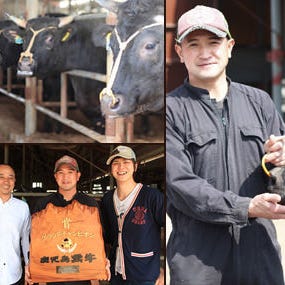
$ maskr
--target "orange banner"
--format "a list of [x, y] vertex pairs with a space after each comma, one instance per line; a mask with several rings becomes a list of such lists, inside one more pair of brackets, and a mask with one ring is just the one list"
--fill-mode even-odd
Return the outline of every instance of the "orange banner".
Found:
[[57, 207], [50, 203], [44, 210], [36, 213], [32, 216], [31, 243], [30, 250], [30, 270], [32, 281], [37, 282], [72, 281], [89, 280], [107, 280], [106, 262], [106, 258], [102, 233], [102, 229], [100, 221], [98, 208], [80, 204], [80, 203], [74, 200], [71, 204], [65, 207]]

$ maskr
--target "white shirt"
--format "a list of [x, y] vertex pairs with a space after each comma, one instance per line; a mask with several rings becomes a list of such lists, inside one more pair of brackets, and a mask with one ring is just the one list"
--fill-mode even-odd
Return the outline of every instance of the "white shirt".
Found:
[[[127, 214], [126, 212], [129, 208], [131, 204], [133, 204], [134, 201], [133, 201], [136, 196], [137, 192], [140, 190], [141, 186], [141, 185], [139, 182], [130, 193], [124, 200], [121, 200], [118, 198], [117, 189], [114, 191], [114, 197], [113, 195], [114, 200], [114, 204], [116, 209], [116, 211], [119, 215], [119, 219], [122, 219], [122, 216]], [[120, 253], [119, 247], [118, 246], [116, 253], [116, 258], [115, 271], [121, 274], [122, 274], [121, 262], [121, 258], [123, 258]], [[118, 239], [122, 238], [120, 236], [121, 232], [118, 237]], [[120, 242], [117, 243], [120, 245]]]
[[5, 204], [0, 197], [0, 285], [6, 285], [16, 283], [21, 278], [22, 272], [21, 254], [20, 245], [21, 244], [22, 251], [24, 256], [25, 264], [28, 264], [29, 241], [30, 225], [31, 221], [29, 209], [27, 203], [13, 197], [11, 197]]

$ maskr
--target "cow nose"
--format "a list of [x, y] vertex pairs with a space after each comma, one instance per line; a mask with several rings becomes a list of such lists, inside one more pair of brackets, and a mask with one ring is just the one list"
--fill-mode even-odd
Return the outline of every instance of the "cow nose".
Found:
[[24, 56], [25, 57], [22, 57], [21, 61], [18, 63], [24, 66], [26, 66], [31, 65], [33, 61], [32, 58]]
[[33, 59], [29, 57], [23, 56], [19, 62], [18, 63], [17, 75], [20, 76], [33, 76], [33, 73], [34, 63]]
[[107, 87], [105, 88], [100, 92], [99, 96], [100, 102], [104, 100], [106, 104], [106, 101], [110, 106], [111, 107], [115, 106], [118, 100], [113, 92], [110, 88]]
[[106, 106], [110, 109], [115, 109], [120, 103], [120, 99], [112, 93], [103, 93], [101, 94], [100, 95], [100, 99], [101, 105], [105, 105]]
[[113, 98], [105, 94], [101, 98], [100, 104], [101, 106], [101, 110], [104, 116], [117, 117], [121, 115], [119, 113], [120, 111], [124, 105], [125, 99], [124, 101], [124, 96], [118, 94], [114, 95], [115, 103], [113, 102]]

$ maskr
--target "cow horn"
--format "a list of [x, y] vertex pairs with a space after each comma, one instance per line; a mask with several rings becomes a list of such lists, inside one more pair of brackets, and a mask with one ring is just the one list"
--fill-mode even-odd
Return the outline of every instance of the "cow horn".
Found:
[[118, 7], [121, 6], [119, 5], [126, 2], [129, 0], [95, 0], [98, 4], [106, 9], [115, 13], [119, 12], [118, 11]]
[[19, 27], [26, 28], [27, 21], [23, 19], [18, 18], [12, 15], [10, 15], [7, 13], [5, 13], [8, 18], [19, 26]]
[[70, 15], [71, 16], [60, 17], [59, 19], [59, 23], [58, 27], [60, 28], [70, 23], [74, 20], [74, 16]]

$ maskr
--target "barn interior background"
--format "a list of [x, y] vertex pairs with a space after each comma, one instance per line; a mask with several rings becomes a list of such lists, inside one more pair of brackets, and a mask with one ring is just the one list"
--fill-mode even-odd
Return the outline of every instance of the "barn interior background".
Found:
[[[105, 82], [108, 80], [108, 71], [110, 71], [112, 64], [112, 56], [107, 54], [106, 63], [107, 74], [100, 73], [96, 75], [92, 72], [74, 71], [66, 72], [61, 80], [60, 91], [60, 98], [55, 99], [50, 99], [55, 94], [50, 94], [50, 98], [45, 99], [46, 96], [43, 90], [45, 83], [33, 77], [24, 79], [15, 75], [15, 66], [4, 69], [0, 75], [0, 84], [3, 89], [0, 96], [0, 138], [0, 142], [65, 142], [69, 141], [74, 142], [91, 142], [95, 141], [102, 142], [163, 142], [164, 135], [164, 131], [162, 127], [164, 124], [164, 117], [155, 114], [139, 115], [132, 117], [112, 119], [105, 125], [112, 126], [105, 129], [105, 133], [98, 132], [96, 129], [97, 124], [92, 121], [80, 107], [73, 93], [74, 91], [67, 76], [73, 72], [72, 77], [75, 72], [81, 76], [90, 76], [87, 78], [102, 78], [98, 80]], [[90, 13], [96, 17], [103, 18], [110, 17], [110, 13], [92, 0], [0, 0], [0, 21], [7, 19], [6, 13], [21, 19], [29, 19], [43, 16], [47, 14], [60, 15], [85, 15]], [[60, 111], [56, 111], [56, 114], [50, 112], [60, 107]], [[2, 120], [7, 123], [1, 124]], [[47, 111], [42, 109], [47, 107]]]
[[87, 12], [97, 12], [101, 9], [97, 3], [93, 0], [37, 0], [39, 1], [31, 0], [0, 0], [0, 7], [2, 11], [10, 13], [15, 14], [20, 17], [24, 17], [25, 18], [29, 17], [29, 14], [35, 15], [36, 14], [43, 15], [47, 13], [61, 13], [70, 14], [76, 12], [76, 13]]
[[[95, 198], [99, 204], [104, 193], [114, 187], [114, 181], [109, 174], [109, 167], [105, 164], [111, 152], [117, 145], [113, 144], [85, 143], [53, 144], [18, 144], [0, 144], [0, 162], [9, 164], [14, 168], [16, 175], [16, 180], [15, 189], [13, 195], [18, 198], [26, 201], [32, 209], [36, 200], [57, 190], [57, 185], [53, 176], [53, 172], [55, 161], [64, 155], [69, 155], [77, 160], [81, 174], [78, 184], [78, 191], [83, 192]], [[135, 177], [136, 181], [160, 190], [165, 194], [165, 169], [164, 148], [164, 144], [127, 144], [135, 151], [139, 164], [138, 170]], [[161, 235], [161, 261], [162, 267], [165, 263], [165, 232], [162, 228]], [[101, 282], [101, 284], [107, 284], [107, 282]]]
[[[109, 168], [106, 164], [107, 159], [116, 145], [112, 144], [91, 144], [85, 143], [53, 144], [0, 144], [0, 161], [11, 165], [14, 169], [16, 174], [16, 182], [14, 195], [24, 198], [32, 205], [33, 199], [47, 194], [57, 190], [57, 185], [53, 176], [53, 172], [55, 161], [64, 155], [68, 155], [74, 157], [78, 162], [80, 170], [82, 174], [78, 186], [79, 191], [89, 194], [100, 200], [104, 193], [114, 187], [114, 182], [109, 173]], [[159, 189], [165, 191], [164, 174], [164, 144], [128, 144], [136, 153], [137, 159], [140, 164], [137, 175], [136, 180]]]
[[[285, 23], [284, 19], [285, 9], [285, 1], [281, 0], [191, 0], [166, 0], [166, 60], [165, 64], [166, 80], [166, 92], [170, 91], [181, 84], [187, 76], [185, 67], [179, 61], [174, 48], [178, 18], [185, 12], [198, 5], [205, 5], [215, 7], [223, 12], [229, 24], [231, 34], [236, 41], [233, 51], [233, 53], [228, 66], [227, 73], [232, 80], [260, 88], [268, 92], [274, 101], [277, 108], [285, 118], [285, 65], [284, 61], [285, 39]], [[283, 261], [283, 266], [285, 269], [285, 223], [282, 219], [275, 222], [277, 228], [277, 232], [281, 245]], [[171, 229], [171, 224], [168, 219], [167, 228], [167, 237], [170, 233]], [[166, 283], [169, 284], [169, 277]]]

